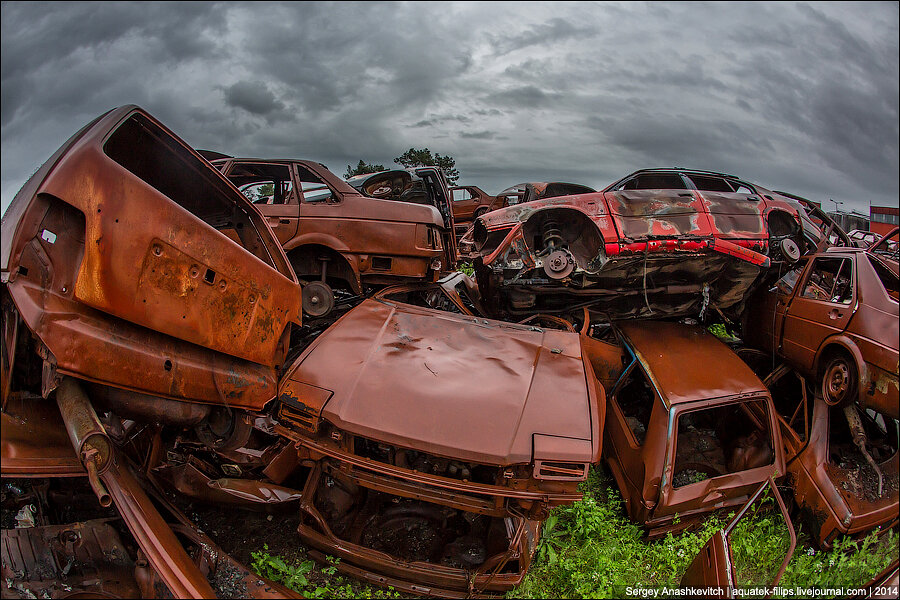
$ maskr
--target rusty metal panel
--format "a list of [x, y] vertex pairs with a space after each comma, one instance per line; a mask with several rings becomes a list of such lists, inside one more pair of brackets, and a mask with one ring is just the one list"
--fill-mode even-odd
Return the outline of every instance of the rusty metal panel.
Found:
[[320, 415], [340, 428], [386, 442], [467, 460], [497, 464], [531, 463], [533, 433], [540, 433], [586, 440], [594, 440], [584, 366], [578, 335], [456, 315], [385, 301], [366, 300], [317, 339], [288, 372], [284, 384], [303, 383], [333, 392]]

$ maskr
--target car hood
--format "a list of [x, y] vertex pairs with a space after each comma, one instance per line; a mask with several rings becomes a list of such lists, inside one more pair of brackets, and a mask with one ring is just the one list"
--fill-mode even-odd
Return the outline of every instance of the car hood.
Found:
[[[402, 303], [369, 299], [349, 312], [318, 338], [293, 364], [281, 386], [291, 383], [294, 389], [326, 390], [330, 395], [319, 416], [345, 431], [387, 443], [462, 460], [498, 465], [530, 463], [533, 458], [591, 462], [600, 433], [593, 428], [598, 425], [596, 380], [583, 358], [578, 334], [523, 326], [417, 307]], [[534, 457], [533, 439], [536, 435], [559, 439], [559, 451], [547, 450], [547, 438], [539, 436], [538, 457]]]

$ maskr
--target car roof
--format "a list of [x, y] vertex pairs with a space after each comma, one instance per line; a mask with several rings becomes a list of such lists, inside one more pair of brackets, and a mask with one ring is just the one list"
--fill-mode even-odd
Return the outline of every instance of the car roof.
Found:
[[735, 353], [716, 337], [700, 327], [677, 323], [641, 320], [616, 323], [616, 327], [625, 342], [631, 349], [656, 388], [667, 407], [690, 402], [750, 394], [759, 395], [768, 394], [767, 389], [754, 373]]
[[722, 177], [739, 180], [740, 178], [734, 175], [718, 172], [699, 169], [695, 169], [678, 167], [664, 167], [660, 168], [651, 168], [638, 170], [621, 179], [644, 173], [651, 173], [668, 172], [689, 173]]

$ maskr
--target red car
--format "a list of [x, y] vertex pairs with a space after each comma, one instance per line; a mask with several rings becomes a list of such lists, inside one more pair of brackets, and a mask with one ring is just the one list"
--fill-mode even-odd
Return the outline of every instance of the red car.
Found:
[[746, 294], [761, 273], [775, 261], [791, 264], [816, 245], [822, 235], [798, 201], [731, 176], [717, 173], [679, 169], [640, 170], [598, 192], [546, 198], [488, 213], [475, 222], [473, 240], [482, 260], [475, 262], [483, 297], [500, 297], [494, 311], [509, 316], [587, 308], [600, 310], [612, 317], [702, 315], [709, 309], [739, 314]]

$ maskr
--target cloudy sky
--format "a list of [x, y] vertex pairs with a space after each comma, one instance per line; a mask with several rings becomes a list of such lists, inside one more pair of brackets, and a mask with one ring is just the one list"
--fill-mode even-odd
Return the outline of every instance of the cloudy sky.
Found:
[[769, 188], [794, 192], [831, 206], [830, 198], [867, 213], [869, 204], [898, 205], [898, 3], [779, 3], [360, 3], [2, 3], [2, 210], [29, 176], [78, 128], [110, 108], [131, 102], [142, 106], [194, 146], [242, 156], [307, 158], [322, 162], [339, 174], [360, 159], [386, 165], [411, 146], [454, 156], [463, 183], [479, 185], [491, 194], [520, 181], [561, 180], [601, 187], [638, 168], [675, 165], [729, 172]]

